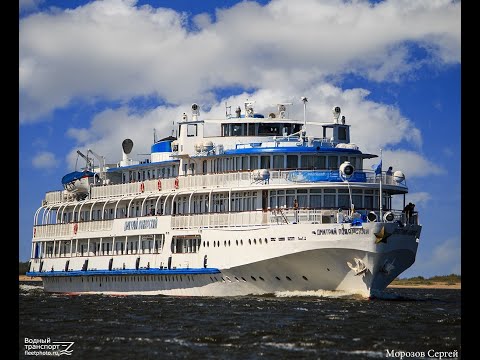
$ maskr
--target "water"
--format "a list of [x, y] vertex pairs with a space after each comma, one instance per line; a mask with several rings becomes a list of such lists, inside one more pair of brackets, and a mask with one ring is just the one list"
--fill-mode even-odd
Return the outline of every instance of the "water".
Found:
[[70, 359], [301, 359], [378, 359], [387, 357], [387, 351], [424, 352], [427, 359], [428, 350], [461, 352], [460, 324], [461, 320], [460, 290], [438, 289], [387, 289], [385, 299], [367, 300], [351, 295], [336, 297], [331, 293], [302, 293], [226, 298], [195, 298], [152, 296], [61, 295], [44, 293], [41, 287], [21, 283], [19, 291], [19, 359], [34, 359], [33, 355], [25, 356], [25, 338], [72, 342]]

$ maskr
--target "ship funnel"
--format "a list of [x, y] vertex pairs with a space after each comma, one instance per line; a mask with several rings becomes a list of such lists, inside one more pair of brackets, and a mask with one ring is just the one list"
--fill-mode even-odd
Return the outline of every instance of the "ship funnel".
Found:
[[133, 146], [133, 142], [132, 140], [127, 138], [128, 139], [123, 140], [122, 145], [123, 153], [122, 162], [125, 164], [129, 163], [128, 162], [128, 154], [130, 154], [132, 150]]

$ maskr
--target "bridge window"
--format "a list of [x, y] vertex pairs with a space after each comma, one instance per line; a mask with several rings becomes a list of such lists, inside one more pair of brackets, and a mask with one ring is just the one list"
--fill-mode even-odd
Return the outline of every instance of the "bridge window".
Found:
[[187, 127], [187, 137], [197, 136], [197, 124], [188, 124]]

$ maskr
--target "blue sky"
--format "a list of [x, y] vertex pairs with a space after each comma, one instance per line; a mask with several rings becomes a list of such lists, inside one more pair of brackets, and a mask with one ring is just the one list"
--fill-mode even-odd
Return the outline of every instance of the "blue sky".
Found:
[[75, 168], [76, 150], [92, 149], [114, 163], [121, 159], [121, 141], [128, 136], [134, 140], [134, 154], [147, 154], [153, 139], [153, 127], [161, 137], [170, 135], [172, 121], [177, 121], [194, 101], [201, 105], [202, 115], [220, 118], [225, 111], [224, 102], [238, 106], [248, 98], [256, 101], [257, 111], [268, 110], [267, 105], [287, 100], [295, 103], [290, 114], [303, 118], [303, 106], [299, 100], [301, 96], [308, 96], [308, 120], [323, 121], [330, 118], [331, 107], [339, 105], [352, 127], [352, 139], [364, 152], [383, 153], [384, 168], [391, 165], [405, 173], [410, 192], [406, 199], [416, 204], [423, 227], [416, 263], [401, 276], [426, 276], [460, 273], [461, 232], [460, 227], [460, 111], [461, 89], [460, 18], [461, 3], [456, 1], [369, 1], [312, 0], [242, 1], [75, 1], [20, 0], [19, 15], [19, 169], [20, 173], [19, 216], [19, 255], [21, 261], [28, 261], [34, 215], [47, 191], [61, 190], [61, 177]]

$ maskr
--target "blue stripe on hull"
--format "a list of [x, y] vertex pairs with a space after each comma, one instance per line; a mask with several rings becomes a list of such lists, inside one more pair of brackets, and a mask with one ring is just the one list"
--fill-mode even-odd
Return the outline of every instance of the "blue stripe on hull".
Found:
[[108, 276], [117, 275], [184, 275], [207, 274], [216, 274], [221, 272], [216, 268], [191, 268], [187, 269], [141, 269], [137, 270], [133, 269], [117, 270], [98, 270], [76, 271], [60, 271], [38, 272], [27, 272], [26, 276], [36, 277], [77, 276], [100, 276], [110, 275]]

